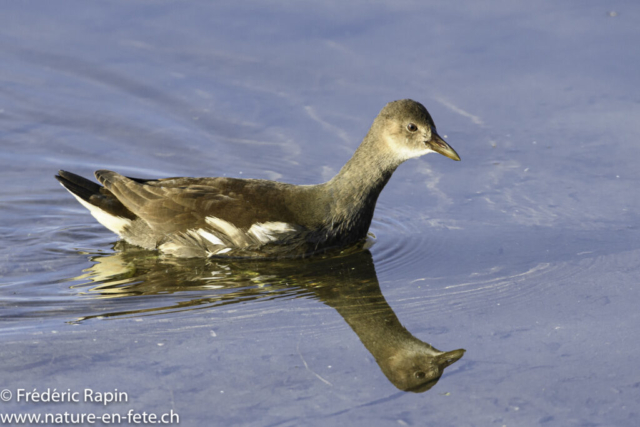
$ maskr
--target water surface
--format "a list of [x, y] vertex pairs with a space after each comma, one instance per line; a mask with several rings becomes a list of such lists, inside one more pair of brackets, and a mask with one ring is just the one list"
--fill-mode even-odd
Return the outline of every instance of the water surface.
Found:
[[[130, 401], [110, 404], [0, 402], [1, 413], [90, 412], [178, 412], [182, 425], [498, 425], [636, 425], [640, 378], [637, 366], [640, 290], [639, 200], [639, 76], [640, 6], [628, 1], [568, 3], [490, 2], [424, 3], [324, 2], [308, 6], [284, 3], [132, 2], [87, 3], [38, 1], [6, 4], [0, 17], [0, 237], [0, 355], [2, 359], [0, 389], [126, 391]], [[442, 134], [461, 155], [462, 163], [434, 155], [402, 164], [380, 197], [372, 229], [377, 241], [370, 250], [302, 263], [247, 263], [174, 260], [121, 244], [52, 179], [58, 168], [88, 176], [102, 167], [136, 177], [225, 176], [273, 179], [305, 185], [328, 180], [347, 161], [385, 102], [408, 97], [426, 104]], [[426, 383], [416, 389], [403, 374], [419, 372]], [[437, 351], [467, 350], [441, 358]]]

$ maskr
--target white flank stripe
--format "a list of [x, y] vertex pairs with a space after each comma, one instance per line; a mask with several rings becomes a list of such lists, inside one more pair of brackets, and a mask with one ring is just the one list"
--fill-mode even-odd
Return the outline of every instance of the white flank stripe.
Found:
[[172, 242], [167, 242], [169, 243], [165, 243], [159, 246], [159, 249], [164, 252], [168, 252], [175, 251], [181, 248], [181, 246], [176, 244]]
[[295, 232], [295, 228], [290, 225], [290, 224], [282, 222], [268, 222], [264, 223], [257, 223], [252, 225], [248, 232], [261, 243], [266, 243], [275, 241], [280, 239], [290, 232]]
[[215, 231], [220, 233], [224, 235], [233, 242], [234, 246], [239, 247], [245, 246], [247, 244], [246, 237], [246, 232], [242, 231], [238, 228], [229, 222], [216, 217], [211, 216], [204, 219]]
[[216, 236], [211, 233], [208, 232], [201, 228], [196, 231], [199, 235], [206, 239], [210, 242], [215, 245], [224, 245], [224, 243]]

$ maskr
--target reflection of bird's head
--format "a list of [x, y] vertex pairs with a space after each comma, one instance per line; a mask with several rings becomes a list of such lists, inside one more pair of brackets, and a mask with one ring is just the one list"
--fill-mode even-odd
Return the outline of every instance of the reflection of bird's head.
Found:
[[447, 352], [441, 352], [423, 342], [424, 347], [412, 346], [412, 349], [404, 349], [400, 350], [380, 365], [387, 378], [398, 388], [405, 391], [418, 392], [423, 392], [428, 390], [434, 386], [442, 375], [445, 368], [459, 360], [465, 353], [465, 349], [460, 349]]

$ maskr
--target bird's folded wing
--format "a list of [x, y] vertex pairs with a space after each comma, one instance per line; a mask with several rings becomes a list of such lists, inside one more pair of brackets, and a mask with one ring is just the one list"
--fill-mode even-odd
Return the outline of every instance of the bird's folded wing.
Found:
[[207, 216], [216, 215], [216, 212], [228, 212], [240, 208], [244, 201], [224, 194], [224, 186], [188, 184], [184, 178], [181, 186], [172, 186], [170, 180], [164, 185], [158, 180], [145, 184], [143, 180], [134, 180], [111, 171], [101, 170], [95, 173], [98, 180], [125, 206], [138, 217], [147, 222], [152, 229], [158, 230], [166, 233], [205, 226]]

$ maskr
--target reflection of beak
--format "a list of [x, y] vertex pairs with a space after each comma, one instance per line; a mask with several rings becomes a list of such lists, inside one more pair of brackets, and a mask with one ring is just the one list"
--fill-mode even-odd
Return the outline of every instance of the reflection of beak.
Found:
[[442, 370], [443, 369], [459, 360], [464, 354], [466, 350], [464, 349], [458, 349], [452, 351], [446, 352], [438, 356], [437, 357], [437, 362]]
[[455, 150], [435, 132], [433, 132], [431, 140], [427, 142], [432, 150], [454, 160], [459, 161], [461, 160], [459, 156]]

